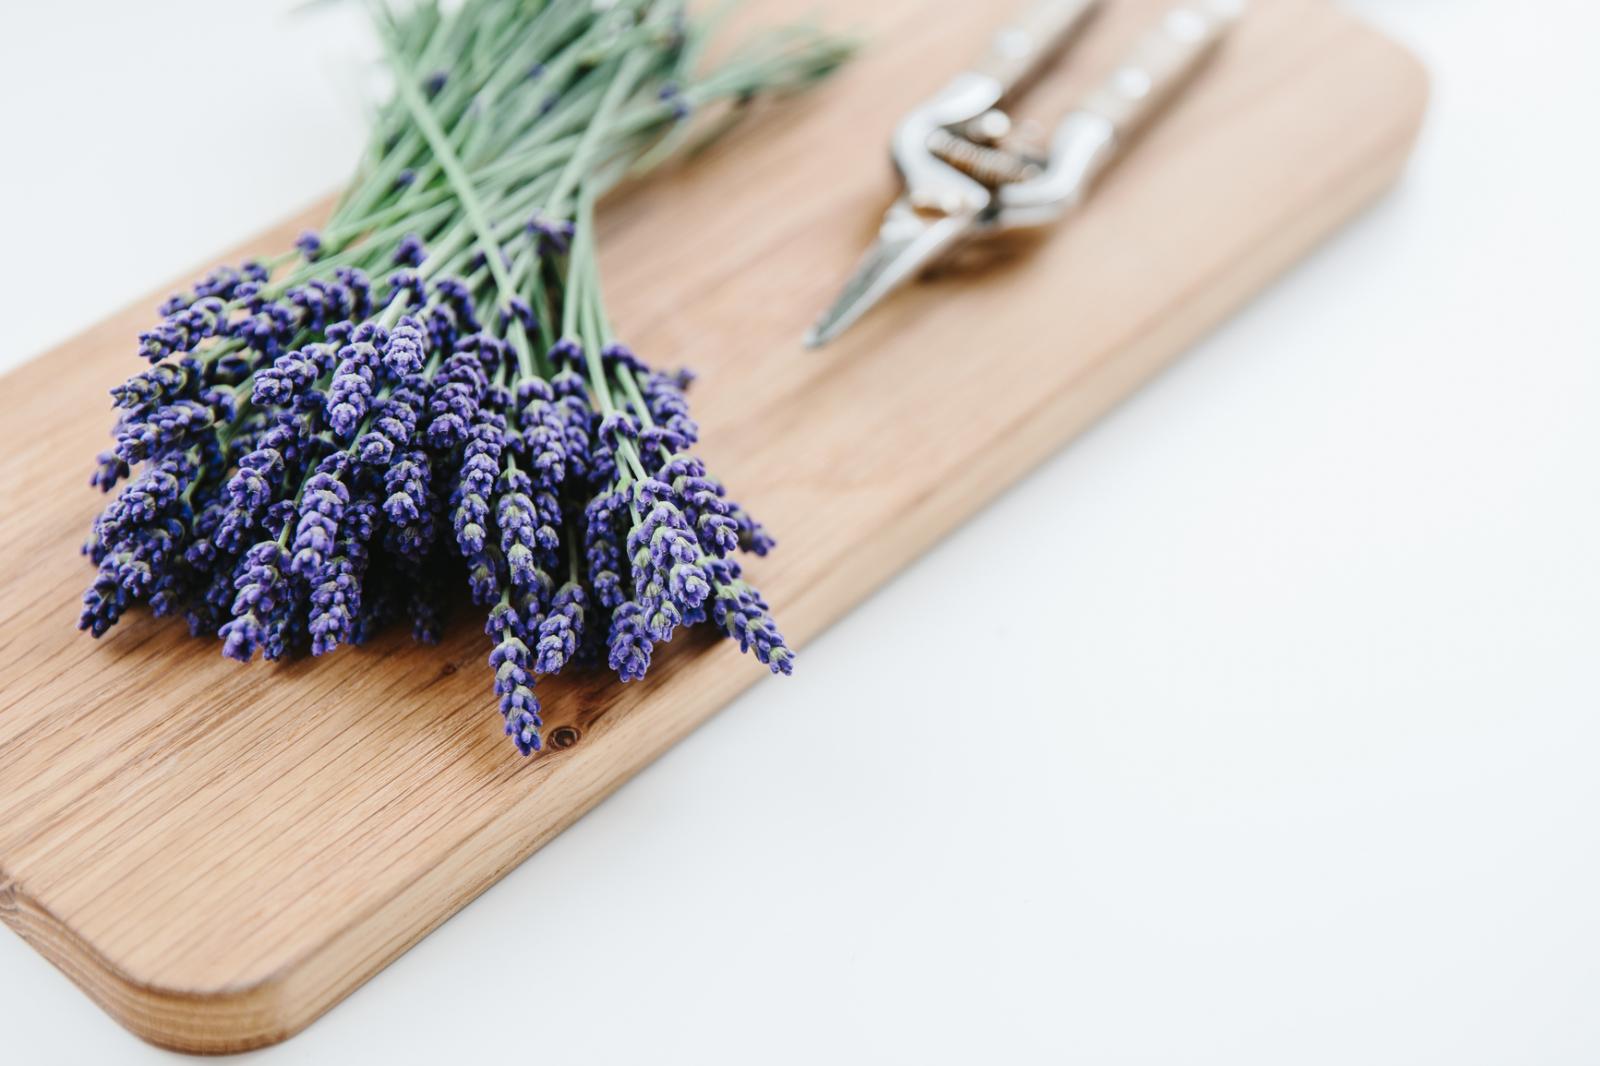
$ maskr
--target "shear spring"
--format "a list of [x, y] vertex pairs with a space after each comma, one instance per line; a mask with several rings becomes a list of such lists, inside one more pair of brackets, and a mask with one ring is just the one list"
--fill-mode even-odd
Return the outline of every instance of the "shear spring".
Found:
[[993, 187], [1025, 181], [1037, 176], [1041, 171], [1039, 164], [1003, 149], [977, 144], [944, 128], [937, 128], [929, 135], [928, 148], [932, 155], [986, 186]]

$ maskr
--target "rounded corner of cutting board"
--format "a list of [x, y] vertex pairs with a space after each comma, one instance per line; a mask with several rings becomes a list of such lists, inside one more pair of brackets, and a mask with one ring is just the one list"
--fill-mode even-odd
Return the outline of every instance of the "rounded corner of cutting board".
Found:
[[1432, 96], [1432, 76], [1424, 60], [1409, 46], [1363, 24], [1375, 44], [1386, 53], [1388, 63], [1393, 69], [1390, 79], [1395, 106], [1396, 117], [1402, 120], [1404, 142], [1408, 151], [1418, 138], [1430, 107]]
[[199, 982], [190, 987], [176, 987], [172, 982], [143, 978], [108, 958], [13, 882], [0, 883], [0, 918], [78, 986], [121, 1026], [151, 1044], [174, 1051], [201, 1054], [219, 1054], [243, 1052], [282, 1042], [307, 1027], [316, 1015], [295, 1016], [286, 991], [289, 976], [281, 973], [210, 989]]

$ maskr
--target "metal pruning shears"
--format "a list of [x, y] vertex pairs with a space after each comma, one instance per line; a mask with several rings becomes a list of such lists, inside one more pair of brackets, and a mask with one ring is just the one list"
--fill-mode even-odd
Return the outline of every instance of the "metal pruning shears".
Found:
[[1243, 0], [1187, 0], [1167, 12], [1109, 77], [1060, 123], [1046, 158], [1007, 147], [1011, 121], [999, 107], [1021, 92], [1080, 31], [1102, 0], [1036, 0], [1021, 19], [997, 32], [986, 59], [909, 113], [894, 132], [890, 152], [906, 189], [887, 213], [878, 238], [838, 298], [805, 339], [810, 348], [827, 344], [893, 291], [968, 239], [1050, 224], [1062, 218], [1082, 200], [1100, 172], [1199, 68], [1238, 17]]

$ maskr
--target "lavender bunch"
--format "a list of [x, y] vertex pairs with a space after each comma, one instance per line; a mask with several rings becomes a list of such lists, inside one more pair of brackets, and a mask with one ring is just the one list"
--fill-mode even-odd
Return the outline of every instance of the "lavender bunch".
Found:
[[100, 637], [137, 603], [186, 619], [192, 634], [219, 637], [224, 655], [241, 660], [330, 653], [404, 619], [418, 641], [437, 641], [451, 596], [463, 594], [486, 613], [490, 667], [507, 734], [525, 755], [542, 747], [537, 678], [603, 662], [625, 682], [645, 677], [655, 648], [684, 626], [711, 624], [776, 673], [789, 673], [794, 659], [760, 594], [742, 579], [738, 553], [766, 554], [774, 542], [693, 453], [699, 436], [685, 397], [690, 375], [654, 371], [611, 335], [595, 256], [594, 203], [610, 186], [692, 140], [687, 120], [700, 112], [807, 85], [843, 61], [844, 44], [796, 29], [757, 40], [705, 75], [696, 70], [711, 24], [689, 18], [679, 0], [469, 0], [449, 15], [434, 3], [377, 13], [396, 87], [357, 174], [326, 226], [274, 260], [219, 268], [160, 307], [161, 321], [139, 338], [149, 368], [111, 391], [119, 416], [91, 482], [105, 491], [124, 485], [96, 521], [84, 549], [98, 568], [78, 625]]

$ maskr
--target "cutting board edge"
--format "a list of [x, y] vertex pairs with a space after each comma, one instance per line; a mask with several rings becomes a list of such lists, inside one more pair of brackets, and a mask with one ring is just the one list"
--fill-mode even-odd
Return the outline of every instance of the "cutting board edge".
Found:
[[[629, 759], [600, 759], [595, 748], [571, 773], [595, 766], [584, 801], [521, 839], [486, 833], [465, 840], [431, 873], [430, 882], [460, 868], [488, 870], [439, 907], [424, 907], [434, 885], [418, 881], [350, 925], [311, 954], [267, 978], [246, 985], [208, 990], [166, 988], [123, 971], [0, 872], [0, 918], [128, 1030], [153, 1044], [178, 1051], [209, 1054], [239, 1052], [278, 1043], [298, 1033], [442, 923], [724, 705], [690, 712], [614, 740], [616, 745], [635, 743]], [[1394, 133], [1382, 158], [1360, 161], [1354, 180], [1339, 195], [1216, 275], [1211, 285], [1193, 291], [1185, 314], [1163, 323], [1163, 329], [1129, 347], [1134, 354], [1097, 368], [1099, 402], [1084, 406], [1076, 389], [1035, 411], [1030, 421], [1057, 425], [1070, 399], [1081, 409], [1067, 412], [1067, 431], [1045, 432], [1014, 469], [998, 472], [985, 492], [961, 497], [974, 506], [949, 509], [936, 500], [927, 504], [944, 510], [929, 536], [857, 559], [872, 574], [841, 574], [835, 581], [846, 588], [846, 608], [861, 600], [993, 496], [999, 494], [1179, 356], [1183, 351], [1381, 196], [1402, 174], [1423, 121], [1428, 95], [1426, 72], [1409, 51], [1390, 41], [1395, 56], [1412, 70], [1413, 99], [1395, 102]], [[393, 932], [395, 912], [412, 910], [420, 917], [397, 937]], [[305, 212], [270, 229], [274, 233], [294, 228]], [[6, 376], [25, 372], [41, 359], [13, 368]]]

